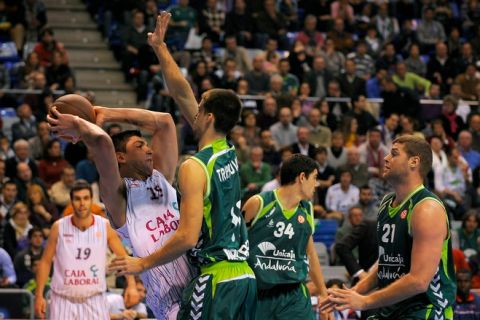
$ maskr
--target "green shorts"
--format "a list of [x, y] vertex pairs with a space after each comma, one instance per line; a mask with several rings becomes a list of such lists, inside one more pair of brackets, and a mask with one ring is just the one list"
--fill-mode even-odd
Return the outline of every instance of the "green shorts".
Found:
[[404, 320], [432, 320], [436, 319], [449, 320], [453, 320], [453, 310], [451, 306], [450, 306], [445, 309], [437, 309], [432, 304], [427, 307], [417, 308], [415, 307], [397, 311], [394, 313], [387, 314], [383, 312], [384, 308], [378, 309], [376, 313], [368, 317], [367, 320]]
[[309, 293], [306, 287], [303, 283], [298, 283], [292, 284], [279, 285], [267, 290], [259, 290], [256, 315], [256, 319], [261, 320], [265, 319], [272, 320], [277, 320], [284, 319], [288, 320], [299, 319], [305, 320], [314, 319], [314, 313], [312, 309], [311, 300]]
[[177, 318], [182, 320], [191, 319], [197, 320], [200, 319], [254, 319], [257, 300], [256, 278], [253, 272], [246, 262], [236, 262], [222, 261], [206, 267], [202, 268], [199, 276], [193, 279], [183, 292], [182, 303]]

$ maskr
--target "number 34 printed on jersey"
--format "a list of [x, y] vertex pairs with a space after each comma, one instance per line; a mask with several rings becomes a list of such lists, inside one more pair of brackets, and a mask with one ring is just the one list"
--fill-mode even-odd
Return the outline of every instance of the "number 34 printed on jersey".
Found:
[[295, 234], [291, 223], [289, 223], [286, 225], [283, 221], [279, 221], [276, 225], [276, 229], [273, 234], [274, 234], [275, 237], [279, 238], [283, 236], [284, 235], [288, 236], [289, 240], [290, 238], [291, 240], [294, 235]]

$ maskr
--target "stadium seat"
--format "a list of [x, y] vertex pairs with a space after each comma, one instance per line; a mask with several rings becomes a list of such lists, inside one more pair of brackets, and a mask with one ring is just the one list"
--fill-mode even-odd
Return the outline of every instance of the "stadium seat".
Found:
[[320, 263], [323, 266], [328, 266], [329, 264], [329, 256], [327, 248], [325, 244], [321, 242], [315, 242], [314, 244]]
[[348, 273], [345, 267], [343, 266], [322, 266], [322, 270], [325, 282], [332, 279], [339, 279], [345, 282], [349, 281], [348, 277]]
[[324, 243], [327, 248], [331, 247], [335, 240], [335, 235], [337, 231], [338, 227], [338, 222], [335, 220], [331, 219], [328, 219], [324, 220], [319, 220], [318, 224], [316, 225], [315, 232], [313, 236], [315, 242], [320, 242]]

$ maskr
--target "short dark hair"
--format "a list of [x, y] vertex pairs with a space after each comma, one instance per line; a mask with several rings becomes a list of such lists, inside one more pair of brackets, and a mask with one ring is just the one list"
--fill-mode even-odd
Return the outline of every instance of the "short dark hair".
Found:
[[464, 269], [460, 269], [456, 272], [457, 276], [459, 274], [464, 274], [468, 275], [469, 279], [472, 279], [472, 272], [470, 270], [463, 268]]
[[38, 227], [34, 227], [32, 228], [31, 228], [28, 232], [27, 236], [30, 241], [31, 239], [32, 238], [34, 233], [37, 232], [41, 233], [43, 238], [44, 236], [42, 229]]
[[3, 182], [2, 186], [2, 190], [8, 185], [14, 185], [18, 191], [18, 187], [14, 180], [10, 179], [7, 179], [7, 180]]
[[333, 287], [334, 286], [338, 286], [339, 288], [343, 288], [344, 281], [340, 280], [342, 279], [335, 278], [333, 279], [331, 279], [326, 282], [326, 287], [329, 288]]
[[367, 189], [371, 190], [371, 187], [367, 184], [365, 184], [361, 186], [360, 189], [360, 190], [364, 190]]
[[323, 146], [320, 146], [316, 148], [315, 151], [315, 155], [323, 153], [323, 154], [327, 154], [328, 153], [327, 149]]
[[211, 89], [204, 94], [203, 106], [206, 113], [211, 113], [215, 116], [214, 126], [215, 130], [224, 134], [228, 134], [238, 121], [239, 120], [242, 108], [242, 104], [239, 98], [232, 90], [224, 89]]
[[300, 154], [294, 154], [284, 162], [280, 170], [280, 183], [282, 186], [292, 184], [296, 181], [295, 180], [302, 172], [305, 173], [306, 177], [309, 177], [314, 170], [318, 168], [317, 163], [312, 159], [307, 156]]
[[116, 123], [113, 123], [109, 125], [106, 127], [106, 131], [110, 136], [111, 134], [112, 129], [118, 128], [118, 129], [122, 130], [122, 128], [120, 124]]
[[137, 130], [126, 130], [112, 136], [111, 138], [114, 146], [115, 152], [126, 152], [126, 145], [128, 140], [133, 136], [142, 137], [141, 131]]
[[432, 152], [431, 147], [425, 139], [412, 135], [404, 135], [395, 139], [392, 143], [393, 144], [397, 143], [402, 144], [405, 151], [408, 157], [412, 157], [417, 156], [420, 158], [420, 174], [424, 179], [432, 168]]
[[70, 191], [70, 199], [73, 200], [73, 196], [75, 192], [86, 189], [89, 190], [90, 194], [90, 196], [93, 196], [93, 192], [91, 186], [86, 180], [80, 179], [78, 180], [76, 180], [71, 190]]

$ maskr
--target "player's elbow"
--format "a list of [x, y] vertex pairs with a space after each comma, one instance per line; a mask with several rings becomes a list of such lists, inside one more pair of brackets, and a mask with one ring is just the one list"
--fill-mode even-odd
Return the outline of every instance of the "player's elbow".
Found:
[[417, 294], [422, 293], [427, 291], [430, 284], [430, 280], [423, 278], [418, 277], [414, 277], [412, 283], [413, 281], [412, 286], [415, 290]]
[[196, 237], [195, 238], [194, 233], [190, 232], [186, 233], [187, 232], [182, 232], [179, 230], [178, 232], [177, 230], [177, 235], [180, 239], [180, 241], [185, 251], [192, 249], [196, 246], [198, 241], [198, 237]]

